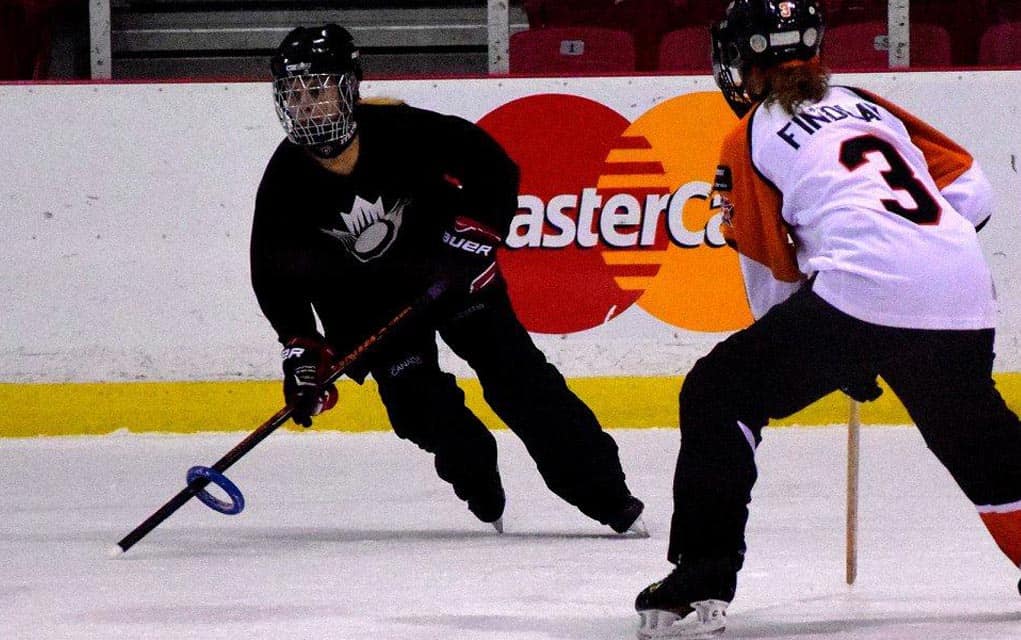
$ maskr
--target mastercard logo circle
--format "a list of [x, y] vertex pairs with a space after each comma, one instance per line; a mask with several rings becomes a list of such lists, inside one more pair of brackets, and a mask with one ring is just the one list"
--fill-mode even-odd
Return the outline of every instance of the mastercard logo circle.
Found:
[[508, 282], [512, 302], [526, 328], [537, 333], [574, 333], [608, 322], [634, 305], [669, 325], [695, 331], [731, 331], [748, 325], [751, 321], [736, 253], [725, 246], [719, 230], [720, 212], [712, 209], [709, 194], [723, 135], [736, 124], [734, 116], [718, 92], [686, 94], [661, 102], [632, 122], [601, 103], [584, 97], [560, 94], [531, 95], [505, 104], [481, 118], [478, 124], [502, 144], [521, 169], [518, 211], [498, 260]]

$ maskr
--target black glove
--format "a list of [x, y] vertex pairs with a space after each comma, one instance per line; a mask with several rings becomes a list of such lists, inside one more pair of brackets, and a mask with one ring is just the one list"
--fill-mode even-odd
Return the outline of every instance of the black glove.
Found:
[[442, 240], [443, 245], [439, 259], [437, 278], [448, 281], [450, 294], [471, 295], [498, 280], [499, 273], [496, 261], [496, 250], [502, 244], [502, 239], [498, 232], [480, 222], [464, 216], [458, 216], [443, 233]]
[[332, 349], [320, 339], [310, 338], [294, 338], [287, 341], [281, 355], [283, 372], [283, 390], [286, 403], [292, 410], [291, 416], [295, 423], [308, 427], [312, 424], [311, 418], [335, 406], [339, 394], [334, 384], [322, 385], [322, 381], [329, 374], [335, 355]]
[[866, 402], [873, 401], [880, 397], [883, 391], [878, 385], [876, 376], [868, 376], [859, 378], [851, 382], [844, 385], [840, 390], [846, 395], [859, 402]]

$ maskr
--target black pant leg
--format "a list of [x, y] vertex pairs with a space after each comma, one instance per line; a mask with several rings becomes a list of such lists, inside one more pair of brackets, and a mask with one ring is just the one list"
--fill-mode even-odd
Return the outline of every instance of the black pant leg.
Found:
[[994, 330], [948, 331], [891, 330], [891, 357], [881, 367], [880, 373], [905, 406], [928, 446], [949, 471], [969, 499], [976, 505], [1001, 505], [1021, 500], [1021, 423], [999, 394], [992, 377]]
[[741, 556], [745, 549], [744, 535], [753, 485], [757, 479], [754, 453], [763, 428], [770, 419], [786, 417], [863, 375], [868, 362], [869, 326], [836, 310], [805, 287], [749, 327], [733, 334], [700, 359], [686, 376], [680, 394], [681, 445], [674, 476], [674, 505], [668, 559], [674, 563], [682, 556]]
[[465, 405], [463, 392], [457, 385], [454, 376], [440, 370], [434, 330], [404, 331], [371, 358], [371, 370], [394, 432], [401, 438], [409, 440], [435, 456], [435, 467], [440, 478], [452, 484], [458, 496], [466, 500], [481, 493], [496, 491], [499, 486], [497, 467], [497, 449], [495, 439], [487, 428]]
[[602, 429], [595, 415], [568, 387], [562, 375], [536, 346], [512, 309], [506, 290], [501, 286], [494, 286], [470, 299], [465, 309], [451, 317], [440, 329], [441, 338], [477, 373], [487, 403], [524, 444], [547, 485], [552, 491], [587, 515], [605, 524], [620, 511], [629, 495], [615, 440]]

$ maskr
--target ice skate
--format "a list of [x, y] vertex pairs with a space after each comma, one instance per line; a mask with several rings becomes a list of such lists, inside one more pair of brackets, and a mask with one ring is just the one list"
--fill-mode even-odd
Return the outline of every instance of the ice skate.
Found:
[[710, 599], [691, 603], [679, 611], [671, 610], [654, 609], [639, 611], [640, 621], [637, 637], [641, 640], [653, 640], [661, 638], [702, 639], [714, 638], [724, 634], [726, 626], [726, 610], [729, 603], [718, 600]]
[[506, 501], [505, 494], [502, 487], [498, 487], [493, 491], [489, 491], [472, 497], [467, 500], [468, 509], [481, 521], [492, 524], [498, 531], [502, 530], [502, 517]]
[[737, 570], [740, 566], [740, 561], [729, 558], [684, 559], [671, 574], [643, 590], [636, 598], [635, 607], [640, 619], [637, 634], [638, 640], [651, 640], [663, 638], [681, 638], [688, 639], [713, 638], [723, 634], [726, 628], [726, 611], [735, 591]]
[[644, 505], [641, 500], [632, 496], [628, 496], [624, 506], [608, 523], [609, 525], [616, 533], [631, 537], [645, 538], [649, 537], [649, 532], [641, 516], [644, 509]]
[[464, 491], [455, 486], [455, 491], [459, 497], [466, 501], [469, 511], [481, 521], [492, 525], [498, 533], [503, 533], [503, 525], [502, 516], [505, 508], [506, 498], [498, 470], [494, 468], [492, 472], [487, 474], [485, 481], [475, 486], [471, 492]]

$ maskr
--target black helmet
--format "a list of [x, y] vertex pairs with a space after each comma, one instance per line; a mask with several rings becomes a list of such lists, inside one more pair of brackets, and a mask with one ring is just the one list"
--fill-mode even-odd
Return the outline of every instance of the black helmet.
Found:
[[317, 155], [325, 158], [338, 156], [353, 140], [358, 128], [352, 111], [359, 98], [358, 88], [362, 73], [358, 50], [350, 33], [336, 24], [328, 24], [310, 28], [298, 27], [286, 35], [271, 60], [276, 112], [291, 142], [308, 146]]
[[712, 26], [712, 56], [714, 79], [738, 117], [743, 116], [760, 96], [751, 96], [743, 82], [751, 66], [766, 68], [797, 60], [809, 60], [819, 54], [824, 28], [822, 9], [818, 0], [733, 0], [727, 8], [724, 18]]

